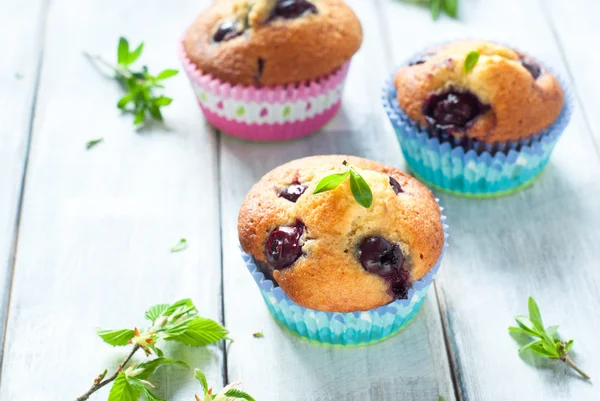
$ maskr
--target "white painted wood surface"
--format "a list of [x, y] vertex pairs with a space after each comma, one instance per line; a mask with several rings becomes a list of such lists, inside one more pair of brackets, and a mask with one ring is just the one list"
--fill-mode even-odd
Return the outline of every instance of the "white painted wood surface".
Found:
[[[3, 47], [0, 69], [0, 325], [7, 323], [0, 381], [0, 400], [73, 400], [108, 363], [115, 366], [122, 353], [102, 344], [92, 331], [95, 326], [116, 327], [142, 323], [144, 309], [151, 304], [191, 296], [204, 315], [224, 321], [235, 341], [225, 355], [216, 347], [197, 351], [175, 348], [174, 352], [195, 367], [201, 367], [218, 388], [225, 381], [244, 380], [244, 388], [260, 401], [409, 400], [420, 401], [455, 400], [455, 390], [461, 400], [599, 400], [600, 390], [555, 364], [518, 358], [518, 345], [506, 332], [514, 314], [525, 312], [528, 294], [538, 299], [547, 324], [561, 324], [561, 334], [575, 340], [575, 359], [594, 378], [600, 377], [599, 316], [600, 276], [594, 252], [600, 240], [598, 118], [593, 109], [600, 104], [592, 44], [600, 32], [595, 23], [600, 6], [591, 0], [563, 1], [511, 0], [461, 1], [461, 20], [431, 20], [427, 10], [393, 0], [350, 0], [364, 26], [365, 42], [352, 64], [341, 113], [320, 134], [284, 144], [253, 144], [225, 136], [206, 126], [183, 74], [168, 82], [167, 93], [176, 99], [165, 111], [167, 130], [156, 127], [135, 134], [129, 116], [121, 117], [114, 106], [120, 92], [114, 82], [101, 78], [80, 54], [83, 49], [113, 58], [119, 34], [147, 44], [142, 59], [153, 69], [178, 66], [175, 44], [185, 28], [210, 1], [113, 0], [101, 1], [52, 0], [47, 10], [43, 1], [0, 0], [0, 34]], [[237, 211], [247, 189], [267, 171], [288, 160], [313, 154], [342, 153], [361, 155], [403, 168], [401, 153], [379, 102], [380, 86], [395, 65], [428, 44], [464, 37], [489, 38], [511, 43], [541, 58], [574, 81], [578, 103], [572, 122], [541, 179], [534, 187], [511, 197], [485, 201], [468, 200], [440, 194], [449, 217], [451, 246], [435, 286], [415, 321], [398, 336], [376, 345], [348, 350], [314, 345], [283, 332], [273, 321], [239, 256], [236, 227]], [[188, 372], [174, 371], [160, 375], [161, 393], [170, 400], [190, 400], [198, 388]], [[16, 227], [32, 109], [35, 113], [20, 225]], [[173, 255], [168, 249], [182, 237], [189, 239], [189, 249]], [[106, 141], [86, 152], [86, 141], [103, 136]], [[44, 49], [39, 89], [36, 93], [36, 67]], [[19, 238], [12, 282], [11, 248]], [[252, 338], [256, 331], [264, 331], [265, 338]], [[106, 390], [93, 399], [106, 399]]]
[[42, 43], [43, 24], [46, 8], [43, 0], [0, 0], [0, 43], [2, 47], [2, 55], [0, 59], [0, 121], [0, 345], [3, 340], [12, 274], [16, 227], [18, 223], [21, 189], [28, 144], [33, 105], [37, 82]]

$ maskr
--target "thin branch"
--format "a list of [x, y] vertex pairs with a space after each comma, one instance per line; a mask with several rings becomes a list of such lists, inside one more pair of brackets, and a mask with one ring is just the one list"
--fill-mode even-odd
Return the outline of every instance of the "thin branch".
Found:
[[118, 368], [113, 375], [106, 379], [98, 383], [93, 385], [86, 393], [78, 397], [75, 401], [84, 401], [88, 400], [90, 396], [101, 388], [115, 380], [119, 374], [137, 351], [140, 349], [140, 345], [135, 345], [129, 354], [124, 361], [120, 364]]
[[592, 378], [591, 377], [579, 368], [568, 355], [565, 355], [562, 359], [568, 366], [574, 370], [579, 374], [586, 380], [590, 380]]

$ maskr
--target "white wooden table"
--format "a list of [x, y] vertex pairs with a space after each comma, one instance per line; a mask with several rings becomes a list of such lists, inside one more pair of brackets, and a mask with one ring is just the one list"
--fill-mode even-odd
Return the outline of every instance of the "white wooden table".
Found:
[[[600, 380], [600, 154], [599, 3], [595, 0], [461, 0], [460, 20], [431, 21], [428, 10], [390, 0], [350, 0], [364, 26], [364, 42], [351, 67], [341, 112], [323, 132], [297, 141], [278, 144], [258, 144], [235, 140], [206, 125], [183, 73], [167, 83], [167, 92], [176, 101], [164, 111], [168, 129], [154, 128], [135, 133], [129, 116], [120, 116], [115, 106], [120, 92], [116, 84], [100, 76], [81, 55], [82, 49], [115, 57], [117, 37], [124, 34], [133, 42], [147, 42], [142, 59], [154, 70], [179, 66], [175, 45], [186, 27], [209, 0], [0, 0], [0, 282], [1, 400], [71, 400], [87, 389], [93, 377], [107, 365], [115, 367], [124, 352], [104, 345], [93, 331], [96, 326], [119, 328], [142, 323], [143, 311], [151, 304], [192, 296], [202, 314], [224, 322], [235, 341], [226, 351], [215, 346], [199, 350], [173, 347], [171, 351], [194, 367], [202, 368], [215, 386], [238, 379], [258, 401], [377, 400], [437, 401], [441, 394], [447, 401], [554, 400], [600, 401], [600, 386], [584, 381], [558, 363], [517, 356], [518, 344], [506, 333], [515, 313], [525, 313], [529, 294], [539, 301], [546, 323], [561, 324], [561, 335], [575, 339], [574, 359], [596, 380]], [[381, 85], [396, 64], [427, 45], [457, 38], [486, 38], [513, 43], [547, 61], [574, 84], [577, 109], [544, 174], [533, 187], [511, 197], [477, 202], [438, 193], [449, 217], [451, 245], [434, 286], [417, 318], [401, 334], [379, 344], [352, 350], [312, 345], [281, 330], [271, 318], [238, 253], [236, 223], [238, 208], [248, 188], [266, 172], [287, 160], [315, 154], [355, 154], [405, 168], [401, 152], [379, 101]], [[174, 369], [159, 375], [161, 394], [172, 401], [192, 400], [199, 387], [188, 372]], [[168, 249], [182, 237], [188, 238], [189, 249], [173, 254]], [[86, 152], [85, 142], [103, 136], [105, 142]], [[95, 394], [94, 400], [106, 399], [106, 391]], [[264, 339], [252, 338], [256, 331], [264, 331]]]

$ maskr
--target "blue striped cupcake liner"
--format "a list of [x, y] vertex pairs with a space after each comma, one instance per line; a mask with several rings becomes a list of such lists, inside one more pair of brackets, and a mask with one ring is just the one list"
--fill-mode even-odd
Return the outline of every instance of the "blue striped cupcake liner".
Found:
[[428, 290], [439, 268], [447, 247], [447, 232], [446, 217], [442, 215], [441, 219], [444, 231], [444, 244], [442, 252], [437, 262], [425, 276], [413, 283], [413, 287], [409, 290], [407, 299], [399, 299], [381, 307], [365, 311], [359, 311], [346, 313], [326, 312], [302, 307], [289, 298], [280, 287], [275, 285], [273, 281], [267, 279], [256, 262], [253, 256], [242, 251], [242, 256], [248, 270], [254, 279], [270, 312], [278, 324], [292, 333], [315, 343], [346, 347], [365, 345], [378, 342], [388, 338], [399, 332], [412, 320], [423, 304]]
[[[483, 151], [466, 150], [459, 145], [453, 146], [448, 142], [429, 136], [426, 130], [410, 119], [400, 108], [397, 101], [397, 90], [394, 84], [395, 72], [383, 87], [382, 97], [384, 108], [394, 128], [407, 164], [417, 178], [434, 188], [462, 196], [480, 198], [495, 197], [513, 193], [533, 183], [547, 164], [554, 148], [570, 119], [574, 105], [572, 91], [566, 81], [543, 64], [544, 68], [556, 76], [564, 92], [564, 106], [555, 122], [546, 130], [515, 142], [498, 143], [492, 144], [474, 141], [473, 148]], [[422, 52], [408, 59], [404, 65], [418, 58]]]

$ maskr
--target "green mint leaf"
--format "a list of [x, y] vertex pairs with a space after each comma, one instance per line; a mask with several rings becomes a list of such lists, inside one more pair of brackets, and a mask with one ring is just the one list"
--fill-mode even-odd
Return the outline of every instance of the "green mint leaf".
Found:
[[479, 51], [474, 50], [476, 51], [473, 51], [469, 52], [465, 59], [464, 66], [464, 71], [465, 73], [469, 73], [474, 67], [477, 63], [479, 59], [480, 55]]
[[534, 354], [543, 358], [553, 358], [555, 357], [554, 353], [550, 352], [545, 349], [543, 345], [543, 341], [540, 342], [532, 345], [527, 349], [530, 349]]
[[152, 99], [152, 103], [155, 105], [160, 107], [169, 105], [170, 104], [171, 104], [173, 99], [165, 96], [159, 96], [159, 97]]
[[174, 314], [178, 314], [180, 311], [192, 308], [191, 310], [196, 311], [195, 307], [191, 299], [187, 298], [178, 301], [169, 306], [163, 313], [162, 315], [165, 316], [170, 316]]
[[88, 150], [95, 146], [104, 140], [104, 138], [97, 138], [99, 139], [94, 139], [87, 142], [86, 145], [86, 149]]
[[566, 343], [565, 348], [565, 349], [568, 354], [571, 350], [573, 346], [574, 342], [574, 340], [570, 340]]
[[527, 335], [531, 335], [531, 333], [527, 330], [525, 330], [519, 327], [509, 327], [508, 330], [509, 332], [514, 333]]
[[138, 401], [143, 391], [139, 386], [133, 385], [124, 372], [120, 372], [114, 382], [109, 394], [108, 401]]
[[441, 1], [443, 0], [431, 0], [430, 8], [431, 14], [433, 20], [437, 20], [439, 17], [441, 5]]
[[153, 348], [152, 348], [155, 353], [158, 357], [162, 357], [164, 356], [164, 352], [159, 348], [154, 346]]
[[174, 253], [177, 252], [179, 252], [187, 248], [188, 246], [187, 240], [185, 238], [181, 238], [178, 244], [170, 248], [170, 251]]
[[515, 320], [519, 326], [519, 327], [528, 332], [531, 336], [541, 337], [541, 335], [535, 327], [534, 325], [528, 317], [524, 316], [517, 316], [516, 315]]
[[117, 107], [122, 110], [127, 106], [127, 104], [133, 100], [133, 96], [132, 93], [126, 93], [125, 95], [120, 98], [117, 104]]
[[258, 332], [253, 333], [253, 337], [256, 338], [260, 338], [264, 337], [264, 335], [262, 331]]
[[350, 187], [353, 195], [356, 201], [362, 206], [368, 209], [372, 204], [373, 197], [372, 193], [368, 184], [361, 175], [352, 168], [350, 168]]
[[530, 319], [534, 326], [538, 331], [543, 332], [545, 331], [538, 305], [532, 297], [529, 297], [528, 303], [529, 315]]
[[163, 357], [159, 357], [154, 359], [137, 365], [135, 369], [143, 369], [143, 372], [137, 375], [136, 374], [136, 378], [144, 380], [154, 373], [159, 367], [166, 365], [174, 365], [189, 369], [189, 366], [185, 362], [168, 358]]
[[232, 397], [237, 399], [241, 399], [249, 401], [255, 401], [253, 397], [252, 397], [247, 393], [243, 391], [238, 389], [232, 388], [225, 392], [226, 397]]
[[316, 194], [332, 190], [336, 188], [344, 182], [351, 172], [347, 171], [346, 172], [340, 173], [332, 174], [321, 179], [314, 190], [313, 194]]
[[115, 330], [108, 330], [100, 329], [96, 332], [102, 339], [106, 343], [113, 346], [123, 346], [128, 345], [130, 340], [134, 337], [134, 330], [129, 329]]
[[162, 316], [163, 313], [169, 308], [169, 304], [160, 304], [150, 307], [145, 313], [145, 318], [150, 321], [154, 324], [158, 317]]
[[171, 77], [177, 75], [179, 71], [174, 69], [168, 69], [164, 70], [157, 75], [155, 79], [158, 80], [163, 80]]
[[555, 358], [559, 358], [559, 354], [557, 349], [557, 345], [551, 340], [549, 342], [547, 338], [541, 344], [544, 350], [550, 355]]
[[124, 37], [120, 37], [119, 39], [118, 50], [118, 56], [117, 60], [118, 64], [126, 66], [128, 64], [129, 50], [129, 45], [128, 41]]
[[143, 393], [144, 391], [144, 396], [146, 397], [147, 401], [167, 401], [167, 400], [162, 398], [151, 392], [151, 391], [144, 387]]
[[163, 117], [161, 112], [158, 106], [152, 104], [148, 106], [148, 110], [150, 114], [155, 120], [159, 121], [163, 121]]
[[139, 111], [135, 113], [134, 122], [135, 125], [139, 125], [140, 124], [144, 121], [145, 117], [145, 112], [142, 110]]
[[194, 377], [199, 381], [202, 387], [204, 395], [205, 397], [207, 394], [209, 389], [208, 386], [206, 377], [203, 373], [203, 372], [198, 369], [195, 369], [194, 373]]
[[551, 326], [547, 327], [545, 331], [549, 338], [553, 339], [554, 340], [558, 340], [558, 332], [559, 326], [557, 325], [553, 325], [555, 326]]
[[533, 346], [536, 345], [542, 345], [540, 344], [544, 341], [542, 340], [535, 340], [519, 348], [518, 352], [521, 353], [527, 350]]
[[143, 50], [144, 45], [143, 41], [133, 52], [129, 53], [128, 52], [127, 60], [126, 64], [128, 65], [134, 63], [140, 56]]
[[210, 319], [197, 316], [178, 324], [166, 330], [165, 331], [164, 339], [181, 343], [192, 346], [203, 346], [214, 343], [225, 338], [228, 333], [228, 331], [218, 323]]
[[457, 18], [458, 12], [458, 0], [443, 0], [442, 5], [443, 3], [443, 8], [446, 14], [453, 18]]

